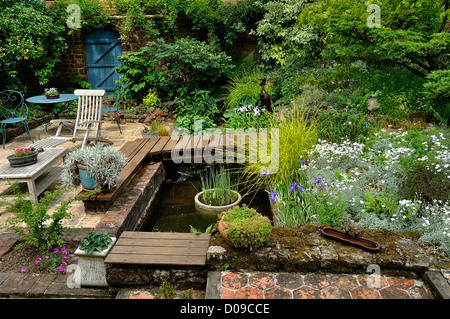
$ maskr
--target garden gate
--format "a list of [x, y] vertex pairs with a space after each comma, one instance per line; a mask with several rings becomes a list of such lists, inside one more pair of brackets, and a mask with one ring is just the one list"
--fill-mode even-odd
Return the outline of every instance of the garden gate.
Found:
[[114, 93], [116, 86], [116, 82], [119, 78], [118, 73], [114, 69], [121, 64], [117, 57], [122, 55], [121, 42], [120, 44], [119, 34], [114, 30], [106, 28], [101, 28], [88, 33], [84, 40], [89, 80], [92, 86], [92, 89], [103, 89], [108, 93]]

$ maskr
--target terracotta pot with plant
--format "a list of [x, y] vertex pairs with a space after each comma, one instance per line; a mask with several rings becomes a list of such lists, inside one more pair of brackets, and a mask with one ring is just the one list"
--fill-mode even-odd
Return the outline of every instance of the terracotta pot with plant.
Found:
[[255, 249], [264, 245], [268, 240], [272, 230], [272, 226], [271, 222], [267, 217], [260, 214], [254, 209], [250, 208], [243, 204], [241, 207], [237, 206], [223, 213], [218, 224], [218, 230], [222, 237], [231, 245], [238, 248], [245, 248], [251, 250]]
[[59, 98], [59, 93], [57, 89], [55, 88], [49, 88], [44, 90], [44, 95], [45, 95], [47, 99], [55, 99]]

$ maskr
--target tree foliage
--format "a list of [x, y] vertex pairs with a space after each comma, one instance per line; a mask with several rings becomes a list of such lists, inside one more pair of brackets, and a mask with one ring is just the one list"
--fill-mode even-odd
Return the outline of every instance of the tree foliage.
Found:
[[[300, 13], [298, 21], [300, 26], [310, 25], [319, 33], [323, 44], [322, 57], [344, 61], [354, 61], [361, 60], [375, 64], [393, 65], [405, 68], [424, 79], [430, 72], [448, 67], [450, 48], [450, 35], [445, 28], [449, 10], [449, 1], [437, 1], [421, 0], [417, 1], [399, 0], [356, 1], [350, 0], [323, 0], [306, 8]], [[381, 19], [379, 28], [369, 26], [367, 22], [374, 13], [367, 9], [371, 3], [379, 6]]]
[[55, 67], [60, 60], [60, 56], [67, 46], [63, 36], [65, 28], [62, 23], [56, 22], [48, 15], [47, 7], [39, 0], [25, 0], [21, 1], [3, 0], [0, 4], [1, 17], [0, 22], [0, 87], [19, 90], [25, 92], [46, 84], [55, 76], [57, 71]]
[[[326, 61], [333, 60], [345, 63], [363, 61], [372, 67], [385, 70], [400, 68], [410, 71], [412, 79], [416, 76], [425, 80], [424, 91], [433, 103], [436, 111], [448, 122], [450, 118], [447, 104], [448, 96], [448, 71], [450, 64], [450, 30], [449, 25], [450, 0], [372, 0], [368, 1], [340, 0], [323, 0], [304, 8], [298, 18], [298, 26], [312, 26], [319, 36], [322, 50], [319, 56]], [[380, 18], [378, 26], [372, 23], [378, 12]]]

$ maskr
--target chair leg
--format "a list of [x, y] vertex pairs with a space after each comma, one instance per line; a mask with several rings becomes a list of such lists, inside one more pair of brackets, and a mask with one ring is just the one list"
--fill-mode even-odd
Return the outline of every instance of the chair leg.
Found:
[[116, 120], [120, 133], [121, 135], [122, 133], [120, 125], [119, 114], [116, 112], [115, 111], [116, 116]]
[[29, 127], [27, 121], [24, 121], [23, 124], [30, 139], [31, 139], [32, 143], [34, 143], [33, 139], [29, 131]]
[[6, 124], [2, 124], [1, 126], [3, 139], [3, 149], [5, 149], [6, 139]]

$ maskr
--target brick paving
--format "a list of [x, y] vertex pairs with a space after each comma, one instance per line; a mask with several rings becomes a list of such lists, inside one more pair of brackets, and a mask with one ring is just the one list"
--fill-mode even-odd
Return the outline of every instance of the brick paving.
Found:
[[238, 272], [224, 272], [221, 277], [220, 294], [222, 299], [433, 299], [433, 296], [425, 283], [421, 280], [398, 277], [376, 277], [369, 275], [344, 275], [309, 273], [305, 274], [294, 273]]

